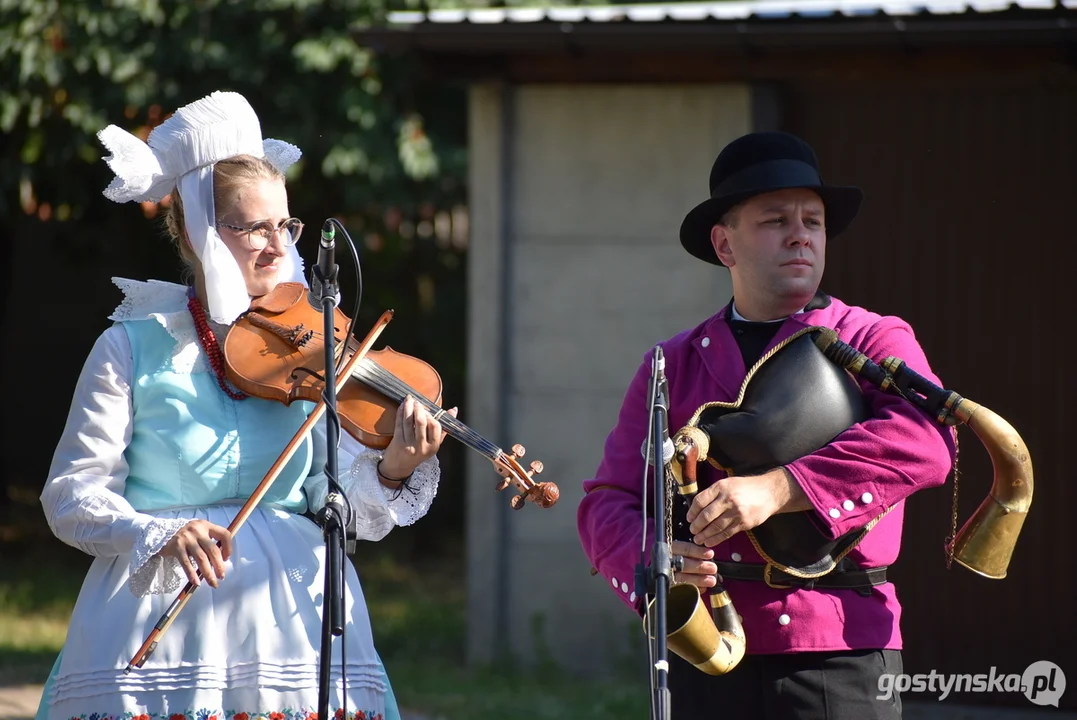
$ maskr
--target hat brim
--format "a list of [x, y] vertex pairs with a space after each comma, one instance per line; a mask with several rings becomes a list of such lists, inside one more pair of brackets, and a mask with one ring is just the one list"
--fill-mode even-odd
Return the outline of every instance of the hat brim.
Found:
[[762, 190], [746, 191], [704, 201], [691, 210], [686, 216], [680, 228], [680, 241], [685, 250], [695, 257], [715, 265], [724, 265], [715, 253], [711, 240], [711, 230], [732, 207], [756, 195], [787, 189], [805, 188], [816, 192], [823, 201], [825, 208], [827, 239], [837, 236], [847, 228], [858, 214], [863, 201], [863, 193], [860, 188], [848, 186], [799, 186]]

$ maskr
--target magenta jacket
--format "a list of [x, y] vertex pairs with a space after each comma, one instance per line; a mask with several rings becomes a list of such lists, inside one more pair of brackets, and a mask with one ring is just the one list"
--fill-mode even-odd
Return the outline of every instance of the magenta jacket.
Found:
[[[820, 525], [834, 538], [865, 524], [892, 505], [892, 509], [848, 556], [863, 569], [892, 564], [899, 555], [905, 497], [918, 490], [944, 484], [954, 458], [953, 434], [905, 400], [861, 382], [874, 411], [874, 418], [848, 429], [826, 447], [787, 466], [813, 505]], [[726, 580], [725, 585], [744, 624], [748, 654], [876, 648], [901, 649], [900, 607], [893, 584], [878, 585], [866, 598], [854, 590], [774, 589], [761, 582]], [[651, 355], [649, 351], [631, 382], [595, 477], [584, 481], [585, 496], [578, 507], [578, 530], [587, 557], [621, 600], [642, 616], [642, 599], [635, 595], [634, 572], [641, 550], [640, 484], [643, 476], [641, 449], [647, 435]], [[727, 320], [727, 307], [703, 323], [662, 343], [670, 392], [669, 425], [671, 435], [686, 424], [696, 410], [707, 401], [735, 401], [747, 371]], [[831, 297], [827, 306], [798, 314], [784, 321], [767, 349], [808, 325], [833, 328], [843, 340], [877, 362], [894, 355], [928, 380], [938, 383], [910, 326], [900, 318], [875, 314]], [[716, 561], [764, 562], [743, 532], [714, 548]], [[698, 466], [704, 486], [723, 475], [710, 465]], [[648, 531], [648, 549], [653, 539], [653, 530]]]

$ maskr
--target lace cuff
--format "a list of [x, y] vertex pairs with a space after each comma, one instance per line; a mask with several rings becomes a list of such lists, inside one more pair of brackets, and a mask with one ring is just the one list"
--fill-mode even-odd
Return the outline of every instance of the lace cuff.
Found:
[[185, 526], [190, 520], [182, 518], [174, 519], [155, 519], [149, 522], [141, 533], [132, 551], [131, 570], [129, 581], [129, 589], [137, 598], [152, 594], [161, 594], [170, 593], [180, 589], [185, 577], [179, 559], [170, 556], [164, 557], [158, 554], [177, 532]]
[[367, 448], [355, 458], [350, 469], [353, 483], [351, 487], [352, 492], [367, 502], [386, 509], [394, 525], [405, 526], [413, 524], [427, 513], [437, 493], [440, 474], [440, 468], [437, 455], [419, 464], [411, 476], [397, 489], [389, 489], [378, 480], [377, 465], [383, 455]]

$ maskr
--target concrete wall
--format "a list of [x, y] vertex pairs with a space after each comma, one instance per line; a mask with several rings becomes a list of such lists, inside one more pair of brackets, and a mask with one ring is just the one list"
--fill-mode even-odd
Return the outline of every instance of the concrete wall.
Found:
[[559, 484], [561, 501], [548, 511], [531, 505], [516, 513], [508, 508], [509, 496], [493, 492], [497, 478], [490, 464], [476, 453], [468, 460], [468, 518], [469, 660], [477, 664], [512, 657], [531, 663], [550, 660], [571, 671], [599, 675], [617, 668], [621, 659], [647, 650], [640, 623], [615, 597], [603, 578], [591, 575], [575, 529], [582, 480], [593, 475], [629, 379], [654, 343], [706, 318], [729, 299], [728, 272], [695, 260], [680, 247], [677, 233], [683, 215], [706, 195], [710, 167], [724, 143], [752, 129], [752, 94], [747, 86], [576, 86], [474, 87], [470, 95], [471, 223], [469, 283], [468, 404], [465, 421], [507, 450], [516, 442], [526, 446], [525, 466], [537, 458], [545, 465], [540, 478]]

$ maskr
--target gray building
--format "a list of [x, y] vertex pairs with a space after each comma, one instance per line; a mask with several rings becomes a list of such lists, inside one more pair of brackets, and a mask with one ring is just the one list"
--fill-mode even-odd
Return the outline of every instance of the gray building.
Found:
[[[1067, 517], [1077, 498], [1066, 453], [1075, 383], [1053, 339], [1068, 317], [1063, 289], [1077, 263], [1069, 207], [1077, 179], [1077, 2], [916, 2], [817, 0], [810, 3], [760, 1], [600, 7], [523, 8], [393, 14], [390, 27], [362, 30], [360, 40], [384, 52], [415, 52], [432, 72], [469, 86], [472, 232], [469, 256], [469, 415], [476, 426], [497, 428], [503, 448], [520, 442], [562, 490], [553, 509], [508, 510], [506, 497], [492, 493], [490, 463], [474, 457], [468, 472], [469, 657], [486, 662], [505, 652], [526, 660], [548, 658], [577, 673], [602, 674], [646, 647], [642, 628], [583, 556], [575, 525], [582, 480], [593, 475], [630, 377], [654, 343], [709, 316], [730, 298], [728, 274], [693, 260], [678, 244], [676, 231], [685, 212], [704, 197], [710, 164], [724, 143], [752, 129], [786, 129], [814, 144], [828, 182], [859, 184], [868, 195], [862, 216], [829, 250], [824, 288], [846, 301], [908, 318], [946, 386], [998, 412], [1022, 432], [1041, 482], [1006, 580], [992, 581], [946, 566], [941, 543], [950, 530], [953, 484], [909, 500], [902, 558], [892, 571], [905, 608], [906, 666], [910, 672], [985, 672], [991, 664], [1012, 673], [1045, 658], [1077, 673], [1077, 649], [1057, 639], [1074, 636], [1073, 614], [1060, 609], [1074, 588], [1068, 572], [1077, 548]], [[973, 433], [963, 430], [959, 511], [963, 521], [988, 493], [993, 467]], [[971, 703], [1028, 704], [1020, 697], [966, 697]], [[1067, 693], [1061, 705], [1077, 709], [1077, 693]]]

